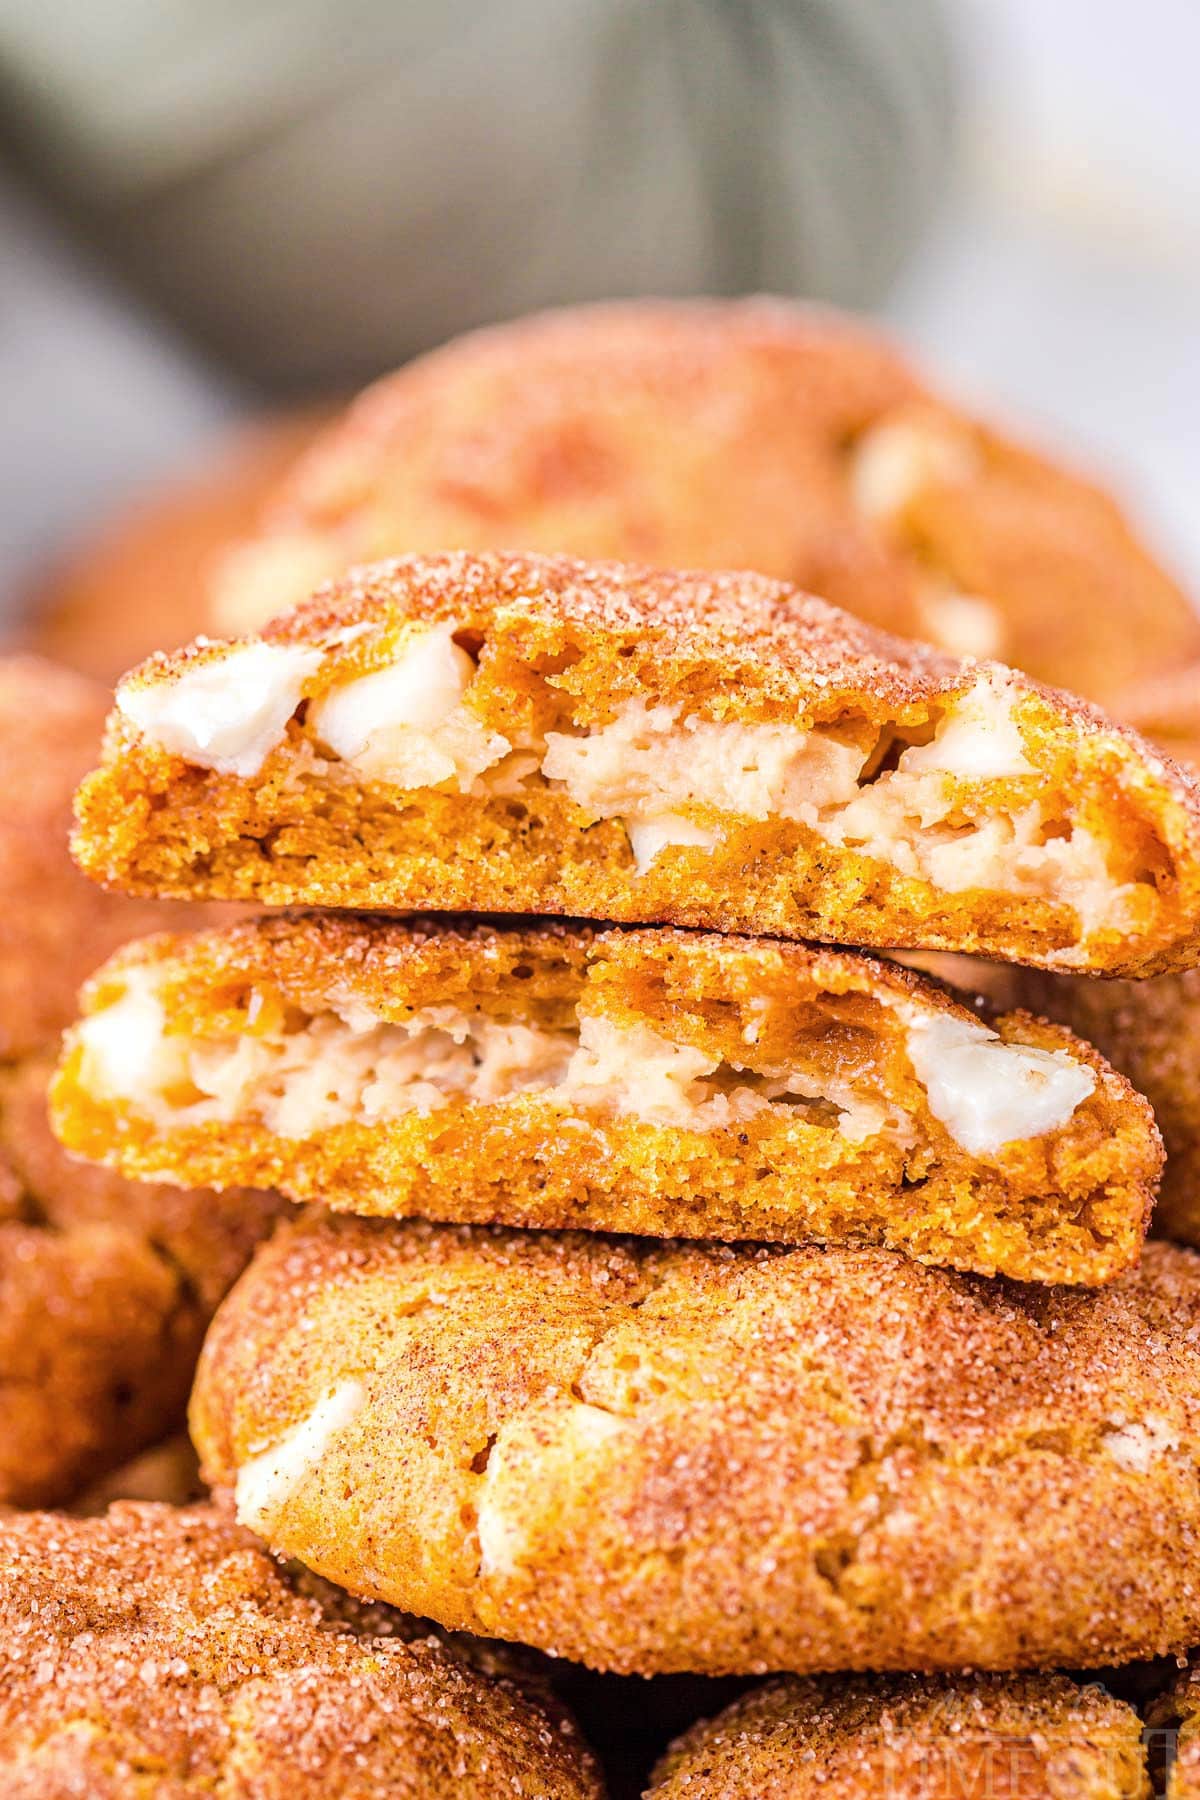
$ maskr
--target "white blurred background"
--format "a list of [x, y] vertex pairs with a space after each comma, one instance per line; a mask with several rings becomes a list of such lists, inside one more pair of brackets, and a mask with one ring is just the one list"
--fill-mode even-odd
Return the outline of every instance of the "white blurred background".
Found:
[[1200, 6], [1185, 0], [953, 0], [948, 10], [958, 44], [963, 115], [960, 173], [943, 216], [908, 270], [885, 311], [902, 336], [974, 396], [1115, 480], [1184, 580], [1200, 595]]

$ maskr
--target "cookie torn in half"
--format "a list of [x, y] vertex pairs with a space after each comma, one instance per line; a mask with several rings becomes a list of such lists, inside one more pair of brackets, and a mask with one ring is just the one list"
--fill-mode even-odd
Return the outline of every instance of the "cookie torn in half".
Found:
[[86, 1016], [69, 1037], [55, 1091], [56, 1126], [69, 1148], [133, 1176], [226, 1186], [253, 1182], [362, 1214], [739, 1239], [875, 1243], [901, 1249], [923, 1261], [1033, 1281], [1103, 1284], [1138, 1258], [1163, 1153], [1149, 1105], [1087, 1045], [1024, 1013], [987, 1022], [918, 975], [850, 952], [668, 929], [596, 931], [553, 923], [513, 926], [313, 914], [263, 919], [192, 937], [158, 937], [119, 953], [89, 985]]
[[777, 1680], [751, 1691], [714, 1717], [697, 1723], [672, 1746], [655, 1771], [644, 1800], [880, 1800], [1018, 1800], [1043, 1795], [1058, 1800], [1149, 1800], [1152, 1793], [1138, 1712], [1094, 1683], [1084, 1685], [1061, 1673], [1012, 1677], [973, 1674]]
[[133, 892], [366, 909], [562, 913], [625, 922], [655, 921], [861, 944], [975, 951], [1041, 965], [1132, 975], [1192, 964], [1200, 953], [1200, 795], [1190, 777], [1096, 712], [994, 664], [959, 663], [876, 632], [823, 603], [757, 576], [666, 573], [540, 558], [446, 554], [362, 570], [253, 638], [153, 660], [121, 683], [102, 768], [79, 791], [76, 853], [90, 875]]

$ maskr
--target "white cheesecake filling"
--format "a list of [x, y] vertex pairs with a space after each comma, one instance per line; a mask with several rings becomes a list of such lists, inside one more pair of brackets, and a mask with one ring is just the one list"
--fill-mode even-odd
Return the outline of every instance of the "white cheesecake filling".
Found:
[[235, 1488], [236, 1515], [240, 1523], [261, 1533], [265, 1533], [324, 1458], [332, 1441], [360, 1412], [367, 1396], [361, 1381], [347, 1378], [326, 1393], [314, 1408], [272, 1445], [243, 1463], [238, 1471]]
[[197, 661], [169, 678], [120, 684], [116, 696], [117, 709], [146, 739], [193, 764], [242, 777], [257, 775], [269, 753], [282, 741], [289, 721], [299, 706], [304, 682], [319, 669], [325, 656], [321, 648], [254, 642], [230, 648], [211, 660]]
[[625, 822], [637, 874], [645, 874], [663, 850], [673, 846], [711, 850], [720, 842], [722, 833], [700, 826], [678, 814], [664, 812]]
[[513, 746], [501, 734], [488, 730], [462, 700], [476, 673], [472, 658], [453, 641], [455, 626], [451, 623], [414, 630], [405, 637], [403, 652], [385, 667], [333, 688], [310, 708], [309, 725], [315, 738], [369, 779], [385, 780], [406, 788], [434, 787], [451, 780], [465, 793], [479, 775], [504, 758]]
[[1096, 1087], [1095, 1072], [1066, 1053], [1004, 1043], [996, 1033], [979, 1021], [945, 1013], [910, 1024], [908, 1046], [912, 1065], [925, 1090], [930, 1110], [960, 1146], [978, 1156], [996, 1155], [1007, 1143], [1045, 1136], [1061, 1128]]
[[[336, 686], [309, 706], [306, 745], [365, 776], [407, 789], [452, 785], [464, 792], [517, 795], [535, 783], [563, 793], [593, 820], [617, 820], [628, 834], [638, 879], [670, 848], [715, 849], [735, 822], [797, 820], [837, 847], [856, 851], [947, 893], [977, 888], [1069, 904], [1087, 933], [1106, 925], [1125, 929], [1132, 888], [1113, 881], [1101, 845], [1085, 830], [1047, 817], [1016, 720], [1013, 681], [1005, 670], [984, 667], [969, 690], [945, 708], [928, 742], [906, 744], [893, 767], [878, 767], [886, 742], [862, 720], [803, 729], [783, 723], [750, 724], [680, 715], [679, 706], [628, 700], [607, 724], [578, 732], [550, 731], [543, 742], [514, 742], [485, 725], [469, 703], [476, 669], [447, 624], [410, 629], [401, 654], [385, 667]], [[321, 659], [321, 651], [252, 643], [167, 681], [120, 691], [120, 709], [146, 736], [202, 765], [241, 774], [255, 774], [296, 708], [301, 683]], [[963, 810], [969, 785], [1012, 779], [1029, 781], [1026, 801], [986, 806], [973, 818]]]
[[1168, 1421], [1156, 1415], [1148, 1415], [1144, 1421], [1129, 1421], [1111, 1426], [1101, 1434], [1100, 1441], [1108, 1453], [1121, 1467], [1138, 1474], [1147, 1473], [1157, 1458], [1179, 1448], [1179, 1437]]
[[[752, 1070], [668, 1038], [645, 1023], [619, 1026], [601, 1015], [583, 1013], [571, 1027], [553, 1028], [500, 1021], [447, 1006], [422, 1009], [404, 1024], [383, 1023], [360, 1003], [298, 1019], [293, 1027], [204, 1039], [168, 1032], [165, 1012], [148, 987], [148, 971], [137, 971], [125, 994], [78, 1026], [82, 1086], [97, 1099], [128, 1101], [162, 1126], [255, 1121], [283, 1139], [302, 1140], [350, 1122], [377, 1124], [414, 1112], [427, 1113], [455, 1099], [487, 1104], [535, 1093], [593, 1117], [626, 1117], [698, 1133], [727, 1128], [784, 1105], [813, 1127], [835, 1130], [851, 1144], [882, 1136], [907, 1147], [915, 1141], [915, 1121], [882, 1093], [872, 1069], [850, 1065], [777, 1066]], [[1006, 1143], [1059, 1130], [1096, 1086], [1094, 1074], [1066, 1053], [1008, 1045], [976, 1020], [913, 1011], [905, 1020], [910, 1061], [932, 1112], [962, 1148], [975, 1155], [995, 1155]]]

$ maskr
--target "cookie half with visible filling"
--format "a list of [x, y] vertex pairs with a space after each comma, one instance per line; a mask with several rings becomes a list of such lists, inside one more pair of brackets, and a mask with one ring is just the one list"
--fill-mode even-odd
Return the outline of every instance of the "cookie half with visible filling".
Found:
[[974, 951], [1041, 965], [1133, 974], [1192, 964], [1200, 952], [1200, 795], [1190, 777], [1092, 710], [993, 664], [957, 663], [873, 631], [823, 603], [753, 575], [701, 576], [519, 557], [443, 555], [362, 570], [251, 640], [154, 660], [121, 683], [103, 765], [79, 791], [76, 851], [88, 874], [135, 892], [368, 909], [564, 913], [622, 922], [661, 922], [862, 944]]
[[0, 1062], [48, 1049], [75, 1014], [77, 992], [82, 982], [118, 944], [150, 931], [216, 921], [222, 910], [154, 904], [103, 893], [80, 876], [68, 853], [72, 793], [98, 755], [110, 698], [102, 687], [38, 656], [0, 656], [0, 1019]]
[[280, 488], [260, 530], [224, 564], [215, 587], [222, 630], [250, 631], [351, 565], [401, 553], [448, 549], [517, 549], [695, 568], [752, 568], [820, 594], [874, 624], [965, 655], [992, 656], [1108, 703], [1116, 688], [1200, 654], [1200, 626], [1187, 600], [1103, 490], [967, 415], [931, 388], [886, 339], [852, 319], [775, 300], [651, 302], [567, 309], [468, 335], [373, 385], [321, 436]]
[[936, 1263], [1030, 1280], [1101, 1284], [1138, 1258], [1162, 1154], [1149, 1106], [1093, 1052], [1064, 1031], [1018, 1013], [987, 1022], [911, 973], [848, 952], [664, 928], [601, 932], [558, 925], [494, 926], [318, 914], [265, 919], [190, 938], [158, 938], [119, 954], [89, 985], [86, 1017], [69, 1038], [56, 1091], [57, 1127], [69, 1148], [140, 1178], [265, 1186], [362, 1214], [724, 1238], [879, 1242]]
[[401, 1223], [313, 1213], [264, 1245], [213, 1323], [200, 1364], [190, 1420], [206, 1479], [236, 1492], [239, 1515], [274, 1547], [346, 1587], [439, 1620], [624, 1673], [1086, 1667], [1180, 1651], [1200, 1640], [1200, 1586], [1190, 1577], [1200, 1525], [1200, 1256], [1151, 1242], [1138, 1268], [1103, 1290], [1044, 1289], [933, 1270], [888, 1251], [686, 1244]]
[[513, 1800], [603, 1800], [600, 1778], [565, 1708], [513, 1657], [436, 1639], [424, 1623], [380, 1608], [358, 1609], [303, 1573], [279, 1567], [250, 1534], [213, 1508], [119, 1503], [102, 1518], [79, 1520], [43, 1513], [0, 1519], [0, 1783], [7, 1800], [62, 1800], [79, 1794], [114, 1800], [202, 1800], [215, 1795], [353, 1800]]
[[782, 1679], [752, 1691], [681, 1737], [657, 1766], [644, 1800], [941, 1800], [1019, 1800], [1023, 1796], [1053, 1796], [1055, 1800], [1152, 1800], [1141, 1722], [1135, 1709], [1095, 1684], [1082, 1685], [1062, 1674], [998, 1677], [970, 1674], [940, 1679], [917, 1675], [850, 1679]]

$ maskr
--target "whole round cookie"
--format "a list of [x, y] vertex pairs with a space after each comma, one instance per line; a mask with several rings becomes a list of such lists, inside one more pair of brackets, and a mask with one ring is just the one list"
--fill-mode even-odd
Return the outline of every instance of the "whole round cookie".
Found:
[[815, 1680], [782, 1679], [751, 1692], [713, 1718], [700, 1722], [673, 1745], [656, 1770], [645, 1800], [880, 1800], [950, 1800], [951, 1796], [1012, 1800], [1037, 1795], [1062, 1800], [1150, 1800], [1151, 1790], [1139, 1716], [1132, 1707], [1094, 1684], [1083, 1686], [1059, 1673], [1020, 1676], [965, 1675], [943, 1678], [912, 1676]]
[[37, 1513], [0, 1519], [0, 1784], [8, 1800], [195, 1800], [222, 1793], [248, 1800], [440, 1800], [469, 1795], [475, 1800], [600, 1800], [601, 1782], [571, 1720], [546, 1689], [488, 1671], [498, 1658], [437, 1640], [417, 1621], [376, 1609], [361, 1611], [279, 1566], [242, 1530], [209, 1506], [181, 1509], [127, 1502], [90, 1521]]
[[97, 758], [109, 700], [103, 688], [48, 661], [28, 656], [0, 657], [0, 931], [0, 1062], [50, 1045], [75, 1013], [76, 995], [83, 981], [118, 944], [161, 928], [216, 920], [220, 910], [134, 900], [102, 891], [74, 868], [68, 846], [74, 789]]
[[320, 437], [283, 482], [262, 530], [218, 570], [214, 607], [221, 629], [253, 629], [350, 564], [413, 550], [517, 548], [680, 567], [749, 568], [796, 583], [887, 629], [928, 639], [955, 653], [994, 656], [1094, 699], [1199, 652], [1200, 628], [1183, 594], [1140, 544], [1113, 500], [1096, 486], [968, 416], [929, 387], [886, 339], [848, 319], [760, 298], [742, 302], [643, 302], [553, 312], [464, 337], [374, 385]]
[[32, 1057], [0, 1069], [0, 1503], [29, 1506], [62, 1502], [181, 1424], [199, 1348], [211, 1316], [284, 1203], [241, 1187], [222, 1194], [140, 1183], [73, 1161], [52, 1137], [45, 1107], [51, 1062]]
[[1162, 1243], [1150, 1246], [1140, 1268], [1098, 1294], [1033, 1289], [929, 1269], [885, 1251], [690, 1245], [401, 1224], [311, 1214], [267, 1244], [215, 1319], [199, 1367], [191, 1424], [207, 1480], [236, 1490], [239, 1514], [273, 1546], [347, 1587], [458, 1627], [519, 1641], [620, 1672], [1083, 1667], [1179, 1651], [1200, 1639], [1200, 1584], [1192, 1576], [1200, 1513], [1200, 1257]]

